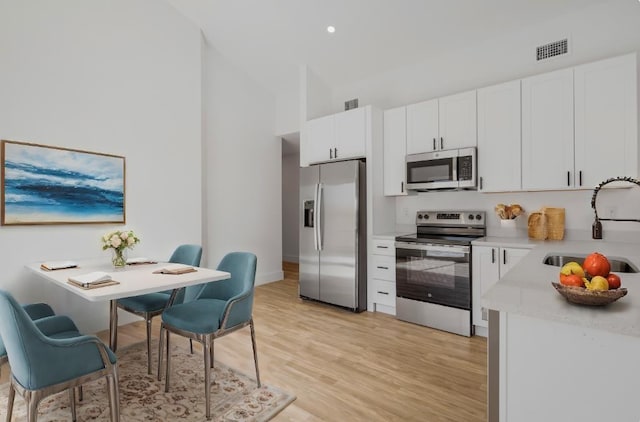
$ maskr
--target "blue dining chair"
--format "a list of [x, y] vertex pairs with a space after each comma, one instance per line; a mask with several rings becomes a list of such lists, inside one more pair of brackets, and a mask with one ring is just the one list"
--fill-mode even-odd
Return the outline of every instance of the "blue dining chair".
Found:
[[[8, 292], [0, 289], [0, 334], [4, 340], [9, 362], [12, 370], [7, 407], [7, 421], [11, 420], [14, 400], [16, 391], [27, 403], [27, 421], [33, 422], [37, 421], [37, 409], [41, 399], [68, 389], [72, 419], [76, 421], [75, 404], [75, 387], [106, 376], [108, 387], [112, 422], [119, 422], [119, 396], [116, 358], [112, 351], [95, 336], [80, 335], [72, 321], [68, 319], [68, 330], [58, 334], [61, 338], [42, 334], [48, 330], [45, 320], [53, 321], [52, 317], [41, 319], [38, 326]], [[55, 324], [61, 324], [59, 319]]]
[[166, 333], [166, 370], [165, 391], [169, 392], [170, 376], [170, 333], [174, 333], [201, 343], [204, 349], [206, 418], [210, 419], [210, 402], [211, 370], [214, 355], [213, 350], [214, 340], [247, 326], [250, 326], [257, 385], [261, 387], [258, 365], [254, 325], [252, 315], [257, 258], [253, 253], [234, 252], [226, 255], [220, 263], [217, 269], [231, 273], [231, 278], [206, 284], [194, 300], [186, 303], [174, 305], [166, 309], [162, 315], [160, 338], [158, 370], [158, 380], [161, 380], [161, 370], [164, 338]]
[[[33, 304], [29, 304], [21, 305], [31, 319], [35, 321], [47, 317], [55, 315], [54, 311], [48, 304], [44, 303], [37, 303]], [[1, 373], [1, 368], [8, 360], [5, 346], [0, 335], [0, 375]]]
[[[147, 348], [148, 374], [151, 374], [151, 337], [152, 319], [163, 312], [168, 303], [173, 290], [167, 290], [161, 292], [145, 294], [121, 299], [117, 301], [118, 308], [142, 317], [146, 323]], [[202, 247], [198, 245], [185, 244], [177, 247], [168, 261], [171, 263], [178, 263], [198, 267], [200, 264], [202, 252]], [[203, 286], [192, 286], [181, 290], [175, 298], [174, 303], [178, 304], [183, 302], [185, 297], [194, 297]]]

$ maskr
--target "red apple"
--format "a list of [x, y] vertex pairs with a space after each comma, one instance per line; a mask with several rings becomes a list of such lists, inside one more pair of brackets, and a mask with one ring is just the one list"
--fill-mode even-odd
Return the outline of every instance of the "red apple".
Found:
[[608, 277], [607, 275], [607, 280], [609, 285], [609, 289], [616, 289], [620, 287], [621, 285], [621, 280], [619, 276], [613, 273], [609, 273]]

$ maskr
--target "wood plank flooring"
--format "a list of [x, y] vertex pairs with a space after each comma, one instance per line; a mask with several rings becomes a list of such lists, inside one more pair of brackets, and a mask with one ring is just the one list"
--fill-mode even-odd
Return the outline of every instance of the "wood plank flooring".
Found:
[[[456, 421], [475, 422], [486, 421], [486, 340], [480, 337], [467, 338], [400, 321], [385, 314], [367, 312], [356, 314], [323, 304], [300, 300], [297, 296], [297, 265], [284, 263], [285, 280], [256, 287], [254, 311], [260, 370], [263, 381], [295, 394], [298, 398], [273, 420], [277, 421]], [[254, 375], [249, 329], [245, 329], [216, 341], [216, 359], [249, 375]], [[137, 322], [119, 328], [119, 343], [122, 347], [145, 339], [144, 323]], [[154, 320], [155, 342], [159, 323]], [[101, 332], [100, 336], [106, 341], [107, 333]], [[6, 380], [7, 367], [1, 373]]]

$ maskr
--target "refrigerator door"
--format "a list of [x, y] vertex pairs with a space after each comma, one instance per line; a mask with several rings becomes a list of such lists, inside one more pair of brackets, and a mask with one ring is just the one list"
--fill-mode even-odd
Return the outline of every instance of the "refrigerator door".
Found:
[[326, 164], [320, 166], [319, 216], [320, 252], [320, 300], [326, 302], [349, 308], [357, 308], [357, 288], [358, 228], [359, 161], [346, 161]]
[[300, 168], [300, 211], [301, 215], [299, 221], [299, 295], [318, 300], [320, 299], [319, 280], [319, 251], [317, 247], [317, 236], [316, 232], [317, 228], [317, 194], [319, 179], [319, 166], [311, 166], [313, 167]]

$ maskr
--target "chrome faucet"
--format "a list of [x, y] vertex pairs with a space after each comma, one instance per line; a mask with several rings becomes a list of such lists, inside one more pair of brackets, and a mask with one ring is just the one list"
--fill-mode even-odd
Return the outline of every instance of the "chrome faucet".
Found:
[[602, 239], [602, 226], [601, 221], [623, 221], [640, 222], [640, 219], [625, 219], [603, 218], [599, 218], [596, 205], [596, 201], [597, 195], [601, 188], [606, 185], [613, 182], [619, 181], [623, 181], [636, 184], [636, 185], [640, 186], [640, 180], [635, 179], [630, 177], [615, 177], [606, 180], [597, 185], [594, 189], [591, 201], [591, 207], [593, 208], [595, 215], [595, 220], [592, 226], [592, 239]]

